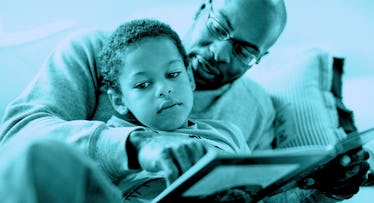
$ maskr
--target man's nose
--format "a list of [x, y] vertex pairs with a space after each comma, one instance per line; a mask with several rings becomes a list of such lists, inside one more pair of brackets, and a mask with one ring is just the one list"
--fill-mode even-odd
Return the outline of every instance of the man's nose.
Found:
[[211, 53], [212, 52], [214, 60], [217, 62], [221, 62], [228, 63], [231, 61], [232, 53], [232, 45], [230, 41], [226, 40], [221, 40], [223, 41], [217, 41], [211, 44], [210, 49]]

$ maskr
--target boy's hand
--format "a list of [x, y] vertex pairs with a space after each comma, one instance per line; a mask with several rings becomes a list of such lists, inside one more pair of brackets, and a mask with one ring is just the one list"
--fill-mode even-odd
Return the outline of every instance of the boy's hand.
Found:
[[300, 181], [299, 182], [299, 187], [305, 189], [316, 189], [325, 194], [338, 200], [341, 200], [350, 198], [359, 191], [359, 188], [366, 178], [367, 171], [369, 170], [369, 165], [366, 160], [369, 158], [369, 154], [361, 147], [347, 152], [346, 154], [338, 156], [329, 163], [326, 166], [310, 176]]
[[160, 171], [165, 174], [165, 177], [168, 185], [176, 179], [193, 165], [206, 153], [206, 149], [202, 144], [202, 143], [179, 134], [174, 135], [169, 133], [167, 135], [154, 131], [147, 130], [149, 131], [136, 131], [131, 133], [129, 140], [136, 149], [138, 157], [139, 164], [142, 169], [153, 172], [158, 172]]

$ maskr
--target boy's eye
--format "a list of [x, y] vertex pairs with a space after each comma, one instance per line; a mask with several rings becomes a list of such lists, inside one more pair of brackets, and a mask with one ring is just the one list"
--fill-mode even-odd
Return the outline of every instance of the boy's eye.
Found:
[[139, 89], [143, 89], [147, 88], [150, 84], [150, 82], [142, 82], [140, 83], [136, 83], [134, 86], [134, 88]]
[[181, 72], [171, 72], [173, 73], [169, 73], [165, 76], [168, 78], [175, 78], [179, 76]]

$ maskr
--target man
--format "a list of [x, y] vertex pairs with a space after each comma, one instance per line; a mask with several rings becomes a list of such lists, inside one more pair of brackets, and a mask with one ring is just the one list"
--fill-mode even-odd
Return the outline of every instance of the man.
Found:
[[[193, 165], [198, 157], [202, 157], [202, 153], [190, 155], [188, 151], [193, 151], [194, 144], [176, 139], [163, 139], [154, 131], [140, 131], [135, 128], [124, 128], [108, 129], [103, 122], [113, 113], [105, 91], [95, 58], [108, 34], [97, 32], [77, 39], [59, 49], [50, 59], [31, 86], [17, 99], [8, 106], [1, 132], [1, 143], [13, 137], [13, 143], [24, 137], [36, 137], [60, 139], [73, 144], [98, 163], [105, 172], [115, 181], [126, 175], [126, 171], [140, 168], [151, 169], [158, 165], [163, 165], [172, 170], [165, 171], [171, 182], [185, 170], [179, 170], [181, 162]], [[259, 62], [261, 58], [276, 41], [283, 30], [286, 22], [286, 13], [283, 1], [279, 0], [217, 0], [212, 2], [203, 1], [192, 26], [187, 34], [184, 42], [191, 59], [191, 65], [194, 70], [197, 89], [192, 117], [226, 120], [235, 123], [240, 127], [251, 150], [269, 148], [273, 136], [271, 127], [274, 114], [269, 96], [256, 84], [241, 77], [252, 65]], [[350, 164], [346, 167], [341, 166], [339, 161], [329, 167], [341, 172], [336, 180], [331, 175], [323, 179], [316, 177], [319, 182], [307, 187], [317, 190], [311, 196], [324, 193], [330, 198], [335, 199], [348, 198], [357, 192], [363, 177], [367, 170], [367, 154], [360, 151], [352, 153]], [[138, 155], [142, 149], [150, 146], [158, 152], [152, 159], [146, 156], [140, 156], [134, 160], [129, 160], [128, 154]], [[330, 169], [321, 170], [321, 174], [329, 174]], [[53, 165], [53, 160], [46, 164]], [[71, 170], [67, 165], [64, 169]]]

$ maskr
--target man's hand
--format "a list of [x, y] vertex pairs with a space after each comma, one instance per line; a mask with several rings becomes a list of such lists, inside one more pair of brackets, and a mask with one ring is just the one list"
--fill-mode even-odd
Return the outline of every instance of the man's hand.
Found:
[[369, 165], [366, 160], [369, 158], [369, 154], [361, 147], [356, 149], [349, 151], [345, 154], [341, 155], [334, 159], [324, 167], [319, 170], [315, 173], [305, 179], [299, 181], [299, 187], [305, 189], [316, 189], [325, 194], [338, 200], [346, 199], [350, 198], [359, 191], [360, 185], [365, 181], [367, 172], [369, 169]]
[[199, 142], [186, 136], [181, 136], [181, 134], [175, 134], [175, 135], [168, 133], [166, 135], [155, 131], [148, 130], [144, 131], [135, 131], [131, 133], [129, 140], [135, 148], [137, 152], [137, 159], [141, 168], [148, 171], [155, 172], [162, 172], [165, 176], [167, 184], [171, 183], [200, 159], [207, 151], [201, 142]]

